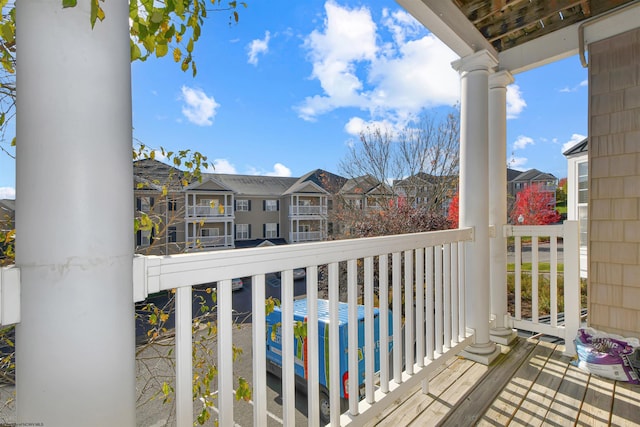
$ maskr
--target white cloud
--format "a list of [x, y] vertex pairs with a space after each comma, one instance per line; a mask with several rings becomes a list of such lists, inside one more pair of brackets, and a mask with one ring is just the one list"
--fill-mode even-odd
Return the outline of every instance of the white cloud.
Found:
[[581, 141], [586, 138], [586, 136], [579, 134], [572, 134], [570, 140], [566, 142], [562, 145], [561, 152], [562, 153], [569, 149]]
[[577, 92], [580, 88], [589, 86], [588, 85], [588, 79], [585, 79], [578, 83], [578, 85], [572, 88], [568, 86], [563, 87], [558, 91], [561, 93], [566, 93]]
[[[449, 65], [457, 56], [434, 36], [426, 33], [422, 25], [404, 11], [391, 12], [387, 8], [382, 11], [381, 28], [377, 27], [368, 8], [364, 7], [354, 8], [343, 7], [330, 0], [325, 3], [326, 16], [322, 28], [314, 30], [305, 40], [304, 46], [308, 51], [308, 58], [313, 66], [311, 78], [319, 80], [323, 93], [307, 97], [297, 108], [299, 116], [306, 120], [314, 120], [320, 115], [341, 107], [358, 108], [369, 111], [371, 118], [362, 120], [403, 120], [427, 107], [454, 104], [459, 99], [459, 81], [457, 73]], [[390, 42], [379, 45], [378, 41], [387, 36], [383, 32], [391, 34]]]
[[347, 133], [354, 136], [358, 136], [364, 131], [368, 129], [373, 129], [377, 128], [383, 130], [387, 130], [393, 132], [399, 131], [398, 125], [387, 120], [374, 120], [366, 121], [359, 117], [353, 117], [347, 123], [344, 128]]
[[404, 117], [425, 107], [430, 107], [455, 104], [459, 98], [459, 90], [460, 86], [458, 74], [449, 64], [457, 58], [455, 54], [433, 35], [428, 35], [416, 40], [409, 41], [399, 47], [397, 56], [380, 58], [373, 64], [369, 77], [370, 82], [376, 85], [370, 97], [377, 109], [392, 109], [398, 111], [405, 111], [398, 114]]
[[280, 163], [276, 163], [273, 167], [273, 171], [271, 172], [267, 172], [266, 175], [269, 176], [287, 177], [291, 177], [291, 170], [287, 167], [284, 165]]
[[524, 149], [527, 145], [533, 145], [535, 144], [533, 139], [529, 137], [521, 135], [517, 137], [517, 138], [513, 145], [513, 149], [516, 150]]
[[287, 167], [281, 163], [275, 163], [272, 171], [265, 172], [264, 170], [253, 167], [249, 167], [246, 174], [251, 175], [277, 176], [282, 177], [291, 177], [291, 170]]
[[423, 28], [423, 26], [410, 14], [403, 10], [399, 10], [392, 12], [385, 8], [382, 13], [382, 24], [392, 33], [394, 41], [397, 45], [403, 45], [407, 37], [414, 37], [419, 35]]
[[0, 187], [0, 199], [15, 199], [15, 188], [11, 187]]
[[256, 39], [250, 42], [247, 47], [248, 53], [248, 63], [254, 65], [258, 65], [258, 55], [267, 53], [269, 49], [269, 43], [271, 36], [269, 31], [266, 31], [264, 39]]
[[182, 112], [189, 122], [201, 126], [212, 126], [212, 120], [215, 116], [217, 108], [220, 106], [211, 95], [211, 97], [207, 96], [205, 92], [200, 89], [182, 86], [181, 91], [182, 95], [181, 100], [185, 102], [182, 108]]
[[528, 158], [512, 156], [508, 163], [508, 167], [518, 170], [525, 170], [524, 165], [528, 162]]
[[207, 172], [211, 172], [223, 174], [237, 174], [235, 166], [230, 163], [227, 159], [215, 159], [212, 164], [213, 170], [207, 170]]
[[507, 105], [507, 119], [513, 119], [518, 117], [518, 116], [527, 105], [525, 101], [522, 96], [519, 86], [515, 84], [507, 85], [507, 95], [506, 99]]

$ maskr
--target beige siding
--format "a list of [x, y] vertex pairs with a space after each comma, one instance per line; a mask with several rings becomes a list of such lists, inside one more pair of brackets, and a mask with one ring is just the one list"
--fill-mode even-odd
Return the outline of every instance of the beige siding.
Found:
[[278, 211], [264, 211], [263, 201], [267, 200], [279, 200], [279, 196], [260, 197], [242, 196], [236, 195], [236, 201], [243, 200], [251, 200], [251, 209], [248, 211], [240, 211], [236, 209], [235, 214], [235, 224], [249, 224], [251, 228], [250, 240], [255, 239], [260, 239], [264, 238], [264, 224], [269, 223], [280, 223], [280, 234], [282, 238], [282, 228], [281, 217], [286, 218], [282, 211], [283, 207], [281, 202]]
[[589, 152], [590, 205], [589, 324], [598, 329], [627, 336], [640, 336], [640, 66], [640, 30], [634, 30], [589, 46], [589, 83], [590, 93]]

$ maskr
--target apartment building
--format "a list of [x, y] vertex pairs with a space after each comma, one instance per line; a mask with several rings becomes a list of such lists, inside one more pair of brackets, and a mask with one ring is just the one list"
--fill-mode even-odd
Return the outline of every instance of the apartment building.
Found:
[[326, 240], [328, 234], [328, 214], [331, 188], [340, 188], [346, 179], [319, 169], [308, 173], [299, 178], [267, 176], [203, 173], [200, 180], [186, 179], [183, 171], [155, 160], [146, 159], [134, 162], [135, 202], [136, 218], [150, 217], [156, 226], [136, 230], [136, 247], [138, 251], [149, 253], [172, 253], [185, 251], [223, 249]]
[[554, 194], [554, 200], [559, 179], [552, 174], [540, 171], [536, 169], [532, 169], [525, 171], [520, 171], [509, 168], [507, 170], [507, 189], [508, 195], [514, 199], [519, 192], [533, 185], [536, 185], [540, 191], [546, 191]]

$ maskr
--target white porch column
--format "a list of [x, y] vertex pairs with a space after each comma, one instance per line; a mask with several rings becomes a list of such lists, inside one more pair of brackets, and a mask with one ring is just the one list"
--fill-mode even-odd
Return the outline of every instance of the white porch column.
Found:
[[125, 1], [100, 2], [107, 18], [92, 29], [90, 22], [91, 0], [80, 0], [76, 7], [63, 9], [61, 0], [16, 1], [18, 58], [17, 74], [16, 263], [21, 272], [21, 321], [16, 331], [17, 411], [18, 425], [71, 426], [135, 426], [135, 341], [132, 279], [133, 233], [132, 124], [129, 31], [129, 4]]
[[474, 227], [474, 240], [467, 243], [466, 269], [467, 287], [467, 312], [468, 326], [475, 330], [475, 342], [463, 352], [466, 358], [489, 364], [500, 352], [489, 338], [490, 305], [489, 232], [489, 205], [488, 104], [488, 83], [490, 70], [497, 65], [497, 60], [486, 51], [480, 51], [454, 62], [453, 67], [460, 72], [461, 84], [460, 155], [460, 194], [459, 201], [460, 227]]
[[507, 223], [506, 130], [506, 87], [514, 81], [513, 77], [509, 71], [504, 70], [493, 74], [489, 78], [489, 223], [495, 227], [495, 235], [490, 240], [490, 280], [491, 312], [495, 319], [495, 324], [490, 332], [491, 340], [498, 343], [507, 345], [515, 338], [516, 334], [512, 329], [507, 327], [507, 285], [506, 276], [507, 254], [507, 241], [502, 227]]

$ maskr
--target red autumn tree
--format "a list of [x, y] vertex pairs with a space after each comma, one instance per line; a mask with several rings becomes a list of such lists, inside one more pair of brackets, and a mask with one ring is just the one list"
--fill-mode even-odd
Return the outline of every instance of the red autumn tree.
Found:
[[521, 191], [517, 194], [515, 203], [510, 216], [511, 219], [514, 224], [531, 225], [544, 225], [558, 223], [562, 218], [555, 208], [554, 192], [542, 191], [538, 185], [531, 185]]
[[451, 228], [459, 228], [459, 195], [456, 191], [456, 193], [451, 200], [449, 206], [447, 219], [449, 222]]

